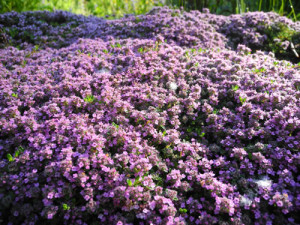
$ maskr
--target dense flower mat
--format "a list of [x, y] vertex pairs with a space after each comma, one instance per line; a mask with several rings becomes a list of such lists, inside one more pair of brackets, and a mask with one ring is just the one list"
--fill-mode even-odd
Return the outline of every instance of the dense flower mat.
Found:
[[[147, 15], [126, 17], [120, 20], [108, 21], [93, 17], [83, 17], [63, 12], [47, 13], [43, 12], [11, 13], [0, 15], [0, 23], [2, 47], [0, 51], [0, 219], [3, 224], [221, 224], [298, 224], [300, 207], [299, 162], [300, 71], [298, 65], [282, 60], [276, 59], [273, 54], [258, 50], [265, 41], [263, 22], [267, 26], [279, 21], [297, 31], [300, 25], [273, 13], [250, 13], [227, 17], [197, 12], [184, 12], [157, 7]], [[253, 45], [258, 51], [251, 54]]]

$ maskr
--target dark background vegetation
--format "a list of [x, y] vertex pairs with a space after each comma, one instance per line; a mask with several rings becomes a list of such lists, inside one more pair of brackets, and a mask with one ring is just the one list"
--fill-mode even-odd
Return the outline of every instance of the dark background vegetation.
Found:
[[209, 8], [212, 13], [221, 14], [225, 15], [250, 11], [275, 11], [281, 15], [286, 16], [294, 20], [300, 20], [300, 0], [0, 0], [0, 13], [15, 11], [19, 12], [31, 10], [47, 10], [51, 11], [56, 10], [64, 10], [79, 14], [92, 15], [103, 17], [114, 18], [123, 16], [125, 14], [143, 14], [150, 10], [153, 6], [162, 6], [166, 5], [170, 7], [183, 7], [187, 10]]

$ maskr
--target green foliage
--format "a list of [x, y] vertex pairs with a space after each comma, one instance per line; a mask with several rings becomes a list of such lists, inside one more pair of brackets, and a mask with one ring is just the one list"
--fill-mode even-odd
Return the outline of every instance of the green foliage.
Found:
[[40, 5], [40, 8], [45, 10], [49, 10], [51, 11], [59, 9], [59, 10], [63, 10], [72, 12], [78, 14], [88, 15], [90, 14], [86, 8], [85, 5], [86, 5], [86, 1], [84, 0], [44, 0], [44, 4]]
[[139, 48], [138, 51], [139, 53], [143, 53], [144, 51], [143, 47]]
[[[0, 0], [0, 13], [12, 11], [16, 11], [18, 12], [32, 10], [46, 10], [53, 11], [58, 9], [72, 12], [78, 14], [89, 15], [93, 15], [110, 19], [119, 18], [127, 14], [144, 14], [150, 10], [155, 6], [161, 6], [166, 5], [177, 8], [182, 7], [187, 10], [194, 9], [202, 10], [204, 8], [209, 8], [212, 13], [228, 15], [235, 13], [243, 13], [249, 11], [275, 11], [281, 15], [285, 15], [295, 20], [300, 20], [300, 1], [296, 0], [271, 0], [267, 1], [259, 0], [254, 1], [252, 0], [175, 0]], [[175, 12], [172, 16], [179, 16]], [[136, 22], [140, 22], [138, 17]]]
[[264, 72], [267, 70], [265, 68], [262, 68], [258, 69], [253, 69], [253, 72], [257, 74], [259, 74]]
[[113, 122], [112, 121], [112, 125], [118, 129], [119, 127], [119, 125]]
[[167, 132], [165, 131], [163, 131], [163, 135], [161, 136], [166, 136]]
[[190, 59], [190, 56], [188, 51], [186, 51], [184, 55], [185, 55], [186, 58]]
[[146, 0], [139, 0], [135, 1], [131, 0], [42, 0], [0, 0], [0, 13], [12, 11], [16, 11], [18, 12], [32, 10], [46, 10], [50, 11], [59, 10], [69, 11], [77, 14], [90, 15], [101, 16], [99, 17], [116, 18], [121, 17], [125, 14], [143, 14], [149, 11], [154, 6], [162, 6], [162, 3], [160, 1]]
[[[160, 175], [154, 174], [152, 177], [153, 180], [156, 181], [156, 185], [158, 186], [162, 186], [163, 185], [163, 181], [162, 177], [158, 176]], [[159, 165], [156, 166], [159, 167]]]
[[[280, 59], [284, 59], [286, 58], [292, 61], [296, 61], [298, 60], [294, 58], [298, 58], [298, 53], [300, 49], [299, 42], [300, 44], [300, 32], [296, 32], [296, 31], [285, 24], [278, 22], [273, 26], [269, 26], [265, 33], [266, 33], [268, 39], [267, 42], [268, 44], [265, 46], [267, 51], [271, 51], [275, 53], [276, 57]], [[295, 44], [295, 48], [293, 49], [291, 43]], [[278, 62], [274, 62], [274, 66], [278, 64]], [[288, 46], [285, 46], [286, 41], [288, 44]]]
[[133, 186], [132, 180], [131, 179], [127, 179], [127, 183], [129, 187]]
[[18, 32], [17, 28], [10, 28], [8, 32], [11, 37], [14, 38], [17, 36]]
[[15, 160], [15, 158], [18, 158], [20, 154], [24, 152], [24, 148], [21, 146], [20, 145], [14, 154], [14, 156], [12, 156], [9, 152], [6, 156], [9, 162], [11, 162]]
[[135, 179], [133, 186], [135, 186], [135, 187], [139, 185], [141, 183], [140, 176], [137, 176]]
[[161, 1], [145, 0], [139, 0], [135, 1], [129, 0], [86, 0], [86, 9], [93, 15], [110, 18], [117, 18], [121, 17], [125, 14], [143, 14], [149, 11], [154, 6], [161, 6], [163, 5], [159, 2]]
[[180, 207], [179, 212], [183, 214], [186, 213], [187, 213], [187, 209], [183, 208], [181, 208]]
[[34, 50], [35, 52], [39, 50], [39, 45], [35, 45], [34, 48]]
[[24, 148], [21, 146], [20, 145], [14, 155], [15, 158], [17, 158], [20, 154], [24, 152]]
[[289, 17], [295, 20], [300, 19], [300, 1], [296, 0], [264, 0], [209, 0], [211, 1], [205, 0], [167, 0], [166, 3], [174, 7], [182, 7], [189, 10], [196, 9], [200, 10], [204, 8], [208, 8], [212, 13], [221, 14], [227, 15], [237, 13], [244, 13], [250, 11], [274, 11], [280, 14], [280, 15], [284, 15]]
[[152, 50], [157, 51], [159, 50], [159, 48], [160, 42], [156, 41], [155, 44], [155, 48]]
[[11, 162], [14, 160], [11, 154], [9, 153], [8, 152], [7, 157], [8, 161]]
[[239, 99], [242, 104], [244, 104], [246, 102], [247, 98], [242, 98], [240, 95]]
[[252, 153], [249, 152], [248, 155], [248, 157], [251, 161], [252, 157]]
[[244, 0], [237, 0], [236, 3], [236, 8], [235, 12], [238, 14], [247, 12], [249, 10], [247, 9], [246, 11], [246, 4]]
[[206, 136], [205, 135], [204, 131], [203, 133], [202, 131], [199, 136], [202, 137]]
[[240, 88], [239, 87], [238, 85], [234, 85], [233, 87], [232, 85], [232, 90], [235, 91], [236, 91]]
[[93, 103], [95, 99], [96, 98], [92, 95], [87, 95], [84, 99], [85, 102], [89, 103]]
[[40, 4], [41, 1], [39, 0], [0, 0], [0, 13], [2, 13], [12, 11], [16, 11], [18, 12], [30, 10], [34, 10], [38, 8]]
[[268, 34], [273, 38], [277, 38], [281, 40], [288, 40], [295, 34], [295, 30], [294, 30], [290, 28], [286, 25], [281, 23], [277, 23], [276, 26], [277, 27], [269, 27]]
[[66, 210], [70, 210], [70, 206], [68, 206], [68, 205], [64, 203], [63, 206], [63, 210], [68, 211]]
[[293, 17], [294, 21], [298, 20], [297, 19], [293, 5], [291, 0], [289, 0], [290, 5], [291, 9], [291, 13], [289, 13], [293, 15]]
[[126, 180], [129, 187], [135, 186], [133, 187], [135, 187], [141, 184], [142, 181], [145, 176], [145, 174], [142, 178], [139, 176], [136, 177], [133, 183], [131, 179], [128, 179]]
[[122, 47], [120, 43], [116, 42], [115, 44], [110, 44], [111, 48], [121, 48]]

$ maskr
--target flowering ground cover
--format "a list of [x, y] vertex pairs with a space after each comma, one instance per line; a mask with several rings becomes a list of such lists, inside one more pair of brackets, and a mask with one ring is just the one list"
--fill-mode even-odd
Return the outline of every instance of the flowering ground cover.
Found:
[[[0, 218], [3, 224], [225, 224], [299, 224], [300, 194], [299, 160], [300, 73], [298, 64], [274, 57], [288, 51], [291, 41], [296, 41], [300, 31], [299, 24], [272, 13], [250, 13], [225, 17], [197, 11], [187, 12], [165, 8], [156, 8], [146, 15], [125, 17], [121, 19], [109, 21], [94, 17], [85, 17], [63, 12], [48, 13], [44, 12], [8, 13], [0, 15], [1, 45], [0, 60]], [[276, 45], [278, 53], [266, 52]], [[275, 35], [279, 36], [276, 41], [270, 39]]]

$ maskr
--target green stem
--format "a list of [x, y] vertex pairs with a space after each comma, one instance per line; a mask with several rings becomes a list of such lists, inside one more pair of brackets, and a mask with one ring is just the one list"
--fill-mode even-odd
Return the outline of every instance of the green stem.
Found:
[[295, 22], [297, 19], [294, 9], [293, 5], [291, 0], [289, 0], [291, 9], [294, 19]]
[[285, 1], [283, 0], [281, 2], [280, 10], [279, 8], [279, 13], [281, 16], [285, 13], [284, 12]]

